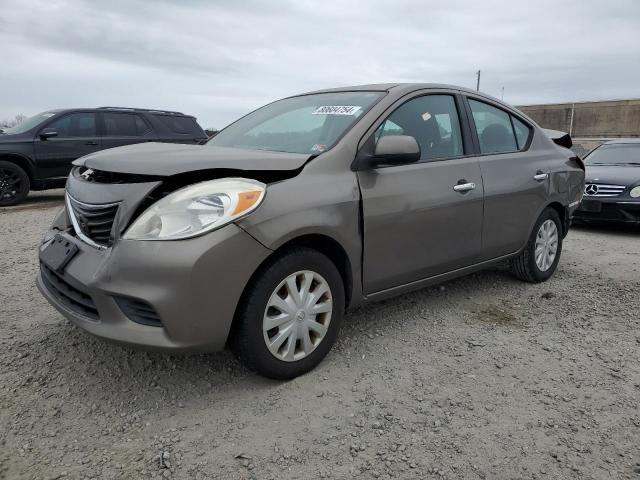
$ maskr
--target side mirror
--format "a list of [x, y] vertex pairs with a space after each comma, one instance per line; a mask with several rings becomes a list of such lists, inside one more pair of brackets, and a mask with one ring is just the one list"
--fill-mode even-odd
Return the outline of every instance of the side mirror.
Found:
[[46, 140], [50, 138], [56, 137], [58, 136], [58, 132], [52, 128], [46, 128], [41, 131], [39, 135], [42, 140]]
[[403, 135], [388, 135], [380, 138], [376, 145], [373, 156], [368, 159], [368, 167], [373, 168], [379, 165], [398, 165], [414, 163], [420, 160], [421, 155], [420, 148], [416, 140], [413, 136]]

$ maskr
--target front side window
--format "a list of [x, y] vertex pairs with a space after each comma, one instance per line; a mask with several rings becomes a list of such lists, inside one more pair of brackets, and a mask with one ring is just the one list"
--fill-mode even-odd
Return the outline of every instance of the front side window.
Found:
[[146, 122], [137, 114], [121, 113], [104, 113], [103, 116], [106, 131], [105, 132], [106, 136], [141, 136], [148, 132], [150, 129]]
[[472, 113], [474, 122], [480, 145], [480, 149], [482, 154], [513, 152], [518, 150], [518, 147], [509, 114], [502, 110], [482, 102], [471, 99], [469, 99], [469, 103]]
[[463, 145], [459, 118], [454, 97], [450, 95], [428, 95], [415, 98], [405, 103], [395, 110], [378, 128], [374, 134], [376, 143], [382, 136], [391, 135], [406, 135], [413, 136], [419, 144], [421, 152], [421, 160], [426, 161], [435, 159], [459, 156], [463, 154]]
[[56, 131], [59, 138], [90, 137], [94, 137], [97, 135], [96, 128], [96, 116], [92, 113], [75, 113], [66, 115], [50, 123], [47, 127]]
[[253, 112], [227, 127], [210, 140], [206, 145], [308, 154], [319, 154], [333, 147], [373, 105], [382, 98], [383, 92], [338, 92], [297, 96], [272, 103]]

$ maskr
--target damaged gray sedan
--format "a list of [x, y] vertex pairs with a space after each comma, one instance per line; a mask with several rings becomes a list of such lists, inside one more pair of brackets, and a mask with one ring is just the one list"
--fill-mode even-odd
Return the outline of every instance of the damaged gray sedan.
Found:
[[496, 99], [458, 87], [429, 84], [383, 84], [336, 89], [295, 96], [269, 104], [231, 124], [204, 146], [147, 143], [102, 151], [77, 160], [67, 182], [65, 207], [59, 212], [40, 246], [39, 288], [48, 301], [76, 325], [96, 336], [120, 343], [149, 348], [188, 352], [221, 350], [227, 343], [249, 367], [270, 378], [292, 378], [313, 369], [328, 353], [336, 339], [346, 309], [434, 284], [508, 260], [516, 276], [532, 283], [550, 278], [560, 259], [563, 240], [584, 188], [584, 165], [571, 151], [555, 143], [529, 118]]

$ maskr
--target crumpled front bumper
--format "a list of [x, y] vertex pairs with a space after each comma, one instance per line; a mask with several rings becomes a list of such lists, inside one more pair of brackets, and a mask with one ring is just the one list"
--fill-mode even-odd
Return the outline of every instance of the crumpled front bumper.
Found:
[[[78, 246], [79, 251], [61, 272], [44, 271], [42, 263], [37, 282], [39, 289], [49, 302], [74, 324], [92, 334], [114, 342], [152, 349], [192, 352], [216, 351], [222, 349], [226, 343], [236, 308], [246, 285], [257, 268], [271, 252], [234, 223], [197, 238], [177, 241], [145, 241], [119, 240], [111, 248], [100, 250], [86, 244], [68, 231], [55, 231]], [[161, 322], [158, 326], [143, 324], [127, 315], [118, 300], [123, 298], [137, 301], [154, 309]], [[73, 298], [89, 305], [88, 310]], [[48, 241], [39, 247], [42, 253]]]

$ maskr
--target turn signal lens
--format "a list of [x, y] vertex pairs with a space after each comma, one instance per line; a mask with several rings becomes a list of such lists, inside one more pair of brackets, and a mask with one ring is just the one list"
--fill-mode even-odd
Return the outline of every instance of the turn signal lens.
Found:
[[261, 199], [263, 192], [259, 191], [252, 191], [250, 192], [245, 192], [238, 194], [238, 202], [236, 207], [232, 215], [239, 215], [248, 210], [249, 210]]

